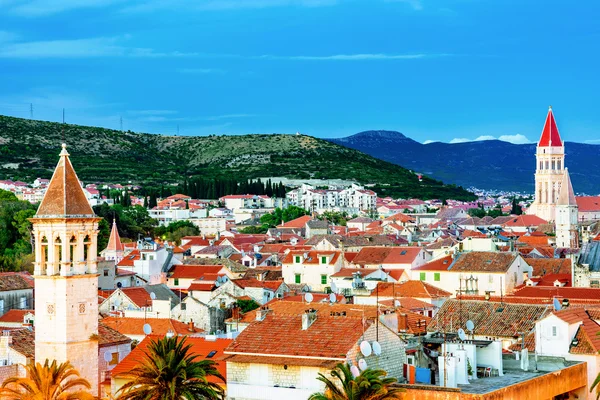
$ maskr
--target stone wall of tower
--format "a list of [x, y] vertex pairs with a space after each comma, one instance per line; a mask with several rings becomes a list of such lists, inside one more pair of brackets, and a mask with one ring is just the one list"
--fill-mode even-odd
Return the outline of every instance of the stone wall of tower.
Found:
[[556, 231], [556, 247], [561, 248], [579, 248], [578, 242], [579, 242], [577, 225], [578, 227], [578, 210], [577, 206], [569, 205], [556, 205], [556, 217], [555, 221]]
[[564, 150], [564, 146], [538, 146], [536, 153], [535, 193], [535, 199], [529, 210], [528, 214], [533, 214], [547, 221], [553, 221], [555, 217], [555, 208], [559, 193], [564, 173], [564, 161], [565, 157]]
[[97, 274], [92, 274], [65, 276], [35, 276], [35, 294], [36, 298], [35, 307], [36, 323], [35, 336], [35, 361], [42, 363], [47, 359], [54, 359], [60, 362], [69, 361], [92, 385], [92, 393], [97, 393], [98, 359], [98, 325]]

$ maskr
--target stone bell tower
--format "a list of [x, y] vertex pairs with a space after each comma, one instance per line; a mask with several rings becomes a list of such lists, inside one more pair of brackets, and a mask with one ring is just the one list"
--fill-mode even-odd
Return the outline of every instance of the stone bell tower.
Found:
[[31, 219], [35, 241], [35, 259], [34, 268], [35, 290], [35, 361], [43, 364], [46, 359], [62, 362], [69, 361], [92, 386], [91, 394], [98, 395], [98, 302], [97, 247], [98, 223], [101, 219], [96, 217], [84, 193], [79, 180], [71, 164], [65, 143], [63, 144], [60, 159], [36, 215]]

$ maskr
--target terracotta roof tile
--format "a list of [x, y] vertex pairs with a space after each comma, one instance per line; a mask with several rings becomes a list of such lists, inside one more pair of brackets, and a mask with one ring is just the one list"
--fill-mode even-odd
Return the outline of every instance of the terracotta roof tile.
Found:
[[10, 334], [12, 338], [12, 343], [8, 344], [11, 348], [28, 358], [33, 359], [35, 358], [35, 336], [34, 332], [28, 329], [17, 329], [12, 331], [11, 329]]
[[528, 287], [524, 287], [515, 291], [514, 296], [521, 297], [550, 298], [557, 297], [570, 299], [591, 300], [600, 300], [600, 288], [561, 287], [546, 287], [548, 286], [540, 287], [530, 286]]
[[448, 271], [453, 261], [453, 257], [449, 255], [429, 262], [417, 267], [411, 269], [413, 270], [432, 271]]
[[525, 262], [532, 267], [533, 271], [532, 276], [543, 276], [547, 274], [571, 274], [571, 260], [566, 258], [561, 259], [549, 258], [524, 258]]
[[169, 271], [169, 278], [178, 279], [200, 279], [204, 276], [208, 274], [213, 275], [224, 274], [224, 267], [220, 265], [173, 265]]
[[0, 323], [23, 323], [25, 315], [29, 313], [34, 314], [34, 310], [28, 309], [12, 309], [3, 314], [0, 318]]
[[459, 254], [449, 270], [453, 272], [489, 272], [494, 273], [507, 272], [517, 256], [517, 253], [505, 252], [470, 252]]
[[32, 276], [27, 272], [4, 272], [0, 274], [0, 291], [10, 291], [17, 290], [30, 289], [34, 288], [34, 281]]
[[[217, 362], [216, 368], [225, 379], [227, 376], [224, 349], [231, 344], [232, 339], [217, 339], [213, 341], [197, 337], [186, 337], [186, 343], [192, 346], [190, 351], [192, 355], [197, 356], [197, 361], [201, 361], [205, 359]], [[164, 337], [164, 335], [150, 335], [140, 342], [111, 372], [111, 376], [117, 376], [126, 377], [128, 372], [141, 363], [146, 357], [146, 352], [152, 340], [158, 340]], [[220, 379], [211, 376], [207, 378], [210, 382], [219, 383], [224, 383]], [[211, 358], [206, 358], [212, 351], [217, 351]]]
[[468, 320], [473, 320], [475, 327], [474, 335], [511, 337], [520, 332], [529, 332], [535, 327], [535, 322], [552, 311], [552, 306], [533, 304], [516, 304], [487, 301], [475, 301], [450, 299], [443, 304], [429, 326], [428, 331], [453, 332]]
[[452, 294], [433, 285], [419, 280], [411, 280], [397, 284], [385, 282], [378, 283], [378, 295], [376, 290], [371, 291], [371, 297], [377, 296], [382, 297], [391, 297], [396, 298], [401, 297], [424, 298], [429, 298], [434, 299], [447, 297], [451, 297]]
[[173, 331], [177, 335], [186, 335], [204, 332], [200, 329], [195, 327], [191, 331], [188, 324], [173, 319], [159, 318], [138, 318], [116, 317], [107, 317], [102, 319], [101, 323], [108, 327], [113, 329], [125, 335], [145, 335], [143, 328], [144, 324], [149, 324], [152, 328], [152, 333], [156, 335], [165, 336], [169, 331]]
[[132, 340], [128, 337], [122, 334], [116, 330], [108, 326], [101, 322], [99, 322], [98, 327], [98, 333], [99, 339], [98, 343], [99, 347], [103, 347], [114, 346], [114, 345], [130, 343]]

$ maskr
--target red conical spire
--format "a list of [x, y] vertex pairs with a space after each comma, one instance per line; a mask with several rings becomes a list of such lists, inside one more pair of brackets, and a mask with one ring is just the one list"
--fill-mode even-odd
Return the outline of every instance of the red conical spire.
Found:
[[558, 147], [563, 146], [563, 144], [558, 130], [552, 110], [552, 107], [550, 106], [542, 133], [539, 141], [537, 146], [544, 147]]
[[123, 251], [124, 249], [122, 243], [121, 243], [115, 220], [113, 220], [113, 223], [111, 232], [108, 244], [106, 250], [119, 251]]

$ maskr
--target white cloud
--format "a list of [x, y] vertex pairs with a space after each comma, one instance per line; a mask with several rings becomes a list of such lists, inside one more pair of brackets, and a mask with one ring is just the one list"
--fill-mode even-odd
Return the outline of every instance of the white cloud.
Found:
[[177, 112], [179, 111], [171, 110], [150, 109], [148, 110], [131, 110], [127, 112], [128, 114], [133, 115], [147, 116], [150, 115], [150, 116], [157, 115], [171, 115], [179, 113]]
[[9, 2], [8, 4], [10, 12], [17, 15], [29, 17], [38, 17], [50, 15], [77, 9], [88, 8], [98, 8], [105, 7], [122, 1], [124, 0], [16, 0], [18, 1]]
[[221, 74], [225, 73], [225, 71], [220, 69], [206, 68], [180, 68], [176, 70], [178, 71], [177, 72], [185, 74]]
[[392, 3], [404, 3], [410, 5], [414, 10], [419, 11], [423, 9], [423, 5], [421, 0], [385, 0], [385, 2]]
[[515, 144], [523, 144], [532, 143], [528, 138], [521, 134], [517, 134], [513, 135], [503, 135], [498, 138], [498, 140], [509, 142]]
[[449, 142], [450, 144], [463, 143], [472, 141], [472, 140], [465, 138], [454, 138]]
[[3, 45], [0, 42], [0, 58], [80, 58], [103, 57], [186, 57], [198, 56], [198, 53], [183, 53], [175, 51], [165, 52], [160, 52], [150, 48], [128, 47], [122, 45], [121, 43], [129, 38], [128, 34], [123, 36], [90, 38], [84, 39], [75, 39], [40, 41], [8, 43]]
[[426, 140], [422, 143], [426, 145], [427, 144], [434, 143], [438, 141], [431, 140], [427, 139], [429, 140]]
[[491, 140], [495, 140], [497, 139], [493, 136], [489, 135], [483, 135], [478, 137], [473, 141], [482, 141]]
[[243, 118], [248, 118], [258, 116], [255, 114], [247, 114], [242, 113], [238, 114], [228, 114], [212, 116], [201, 118], [199, 118], [205, 120], [210, 121], [214, 121], [226, 119]]
[[342, 54], [318, 56], [289, 56], [267, 55], [263, 55], [256, 58], [271, 59], [297, 60], [320, 61], [351, 61], [374, 60], [403, 60], [427, 58], [448, 56], [448, 54], [395, 54], [373, 53], [362, 53], [358, 54]]
[[338, 4], [340, 0], [198, 0], [194, 1], [182, 0], [172, 0], [168, 1], [160, 0], [148, 0], [146, 1], [138, 1], [137, 4], [130, 5], [120, 10], [124, 13], [131, 13], [150, 12], [158, 10], [162, 10], [183, 9], [189, 11], [203, 11], [226, 10], [251, 9], [258, 9], [274, 7], [296, 6], [297, 7], [317, 7], [330, 6]]
[[600, 139], [592, 139], [588, 140], [584, 140], [584, 143], [593, 144], [600, 143]]

